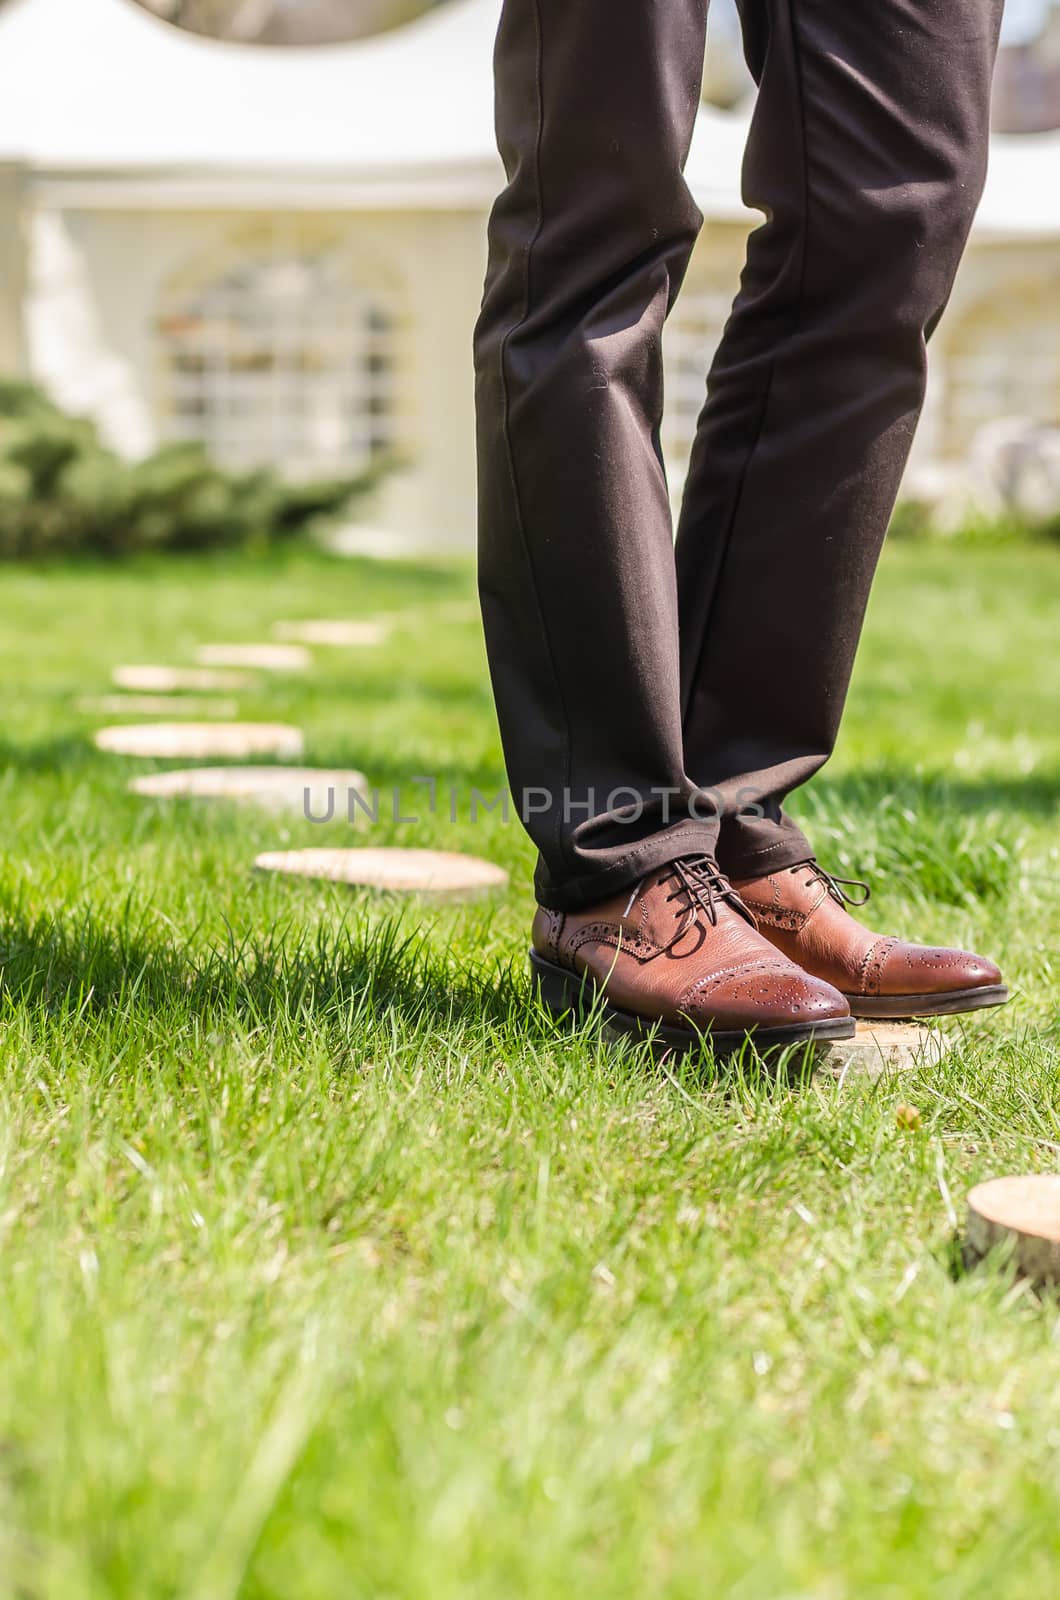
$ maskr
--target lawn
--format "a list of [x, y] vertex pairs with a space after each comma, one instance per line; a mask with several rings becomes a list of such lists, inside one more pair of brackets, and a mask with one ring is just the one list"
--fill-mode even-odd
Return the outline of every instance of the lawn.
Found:
[[[999, 1172], [1060, 1168], [1058, 1056], [1060, 550], [894, 546], [883, 563], [839, 755], [797, 808], [833, 870], [874, 879], [873, 917], [886, 930], [977, 945], [1002, 961], [1016, 998], [1004, 1013], [962, 1023], [944, 1067], [871, 1083], [714, 1072], [708, 1058], [658, 1069], [642, 1054], [554, 1026], [531, 1006], [524, 972], [531, 854], [514, 821], [467, 814], [469, 790], [501, 785], [498, 745], [465, 567], [376, 565], [309, 555], [0, 574], [4, 706], [0, 932], [0, 1594], [13, 1600], [430, 1600], [599, 1596], [758, 1600], [1040, 1596], [1052, 1592], [1060, 1553], [1060, 1311], [998, 1270], [962, 1274], [954, 1243], [968, 1186]], [[357, 766], [423, 818], [362, 829], [127, 795], [127, 777], [150, 766], [94, 752], [82, 697], [106, 692], [114, 663], [189, 660], [197, 642], [259, 638], [275, 618], [400, 612], [392, 642], [374, 651], [316, 651], [314, 671], [239, 697], [244, 716], [300, 723], [311, 762]], [[367, 840], [471, 850], [511, 869], [511, 891], [496, 901], [438, 908], [253, 874], [259, 849]], [[424, 774], [459, 792], [458, 816], [424, 814]]]

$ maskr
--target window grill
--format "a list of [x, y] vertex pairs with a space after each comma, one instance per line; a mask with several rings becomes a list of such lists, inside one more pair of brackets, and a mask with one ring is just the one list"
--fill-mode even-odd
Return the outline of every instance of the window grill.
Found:
[[275, 464], [295, 474], [359, 470], [393, 449], [395, 421], [395, 327], [387, 306], [352, 284], [341, 258], [311, 250], [279, 247], [238, 260], [192, 290], [170, 297], [158, 321], [164, 433], [171, 439], [201, 441], [219, 463], [238, 469]]

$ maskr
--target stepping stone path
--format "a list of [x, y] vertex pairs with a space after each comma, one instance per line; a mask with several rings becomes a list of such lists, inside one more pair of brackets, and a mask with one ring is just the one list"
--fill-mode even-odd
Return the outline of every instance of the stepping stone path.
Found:
[[388, 848], [311, 848], [302, 850], [267, 852], [256, 857], [255, 866], [261, 870], [302, 876], [395, 892], [419, 893], [442, 899], [475, 897], [506, 886], [509, 877], [504, 870], [480, 858], [453, 853], [416, 849]]
[[303, 646], [295, 644], [264, 643], [260, 644], [209, 644], [198, 647], [195, 658], [204, 666], [242, 668], [281, 672], [299, 672], [307, 670], [311, 665], [311, 656]]
[[306, 791], [309, 791], [309, 815], [324, 819], [333, 800], [335, 816], [345, 822], [348, 818], [347, 797], [350, 791], [365, 792], [368, 786], [364, 775], [355, 771], [289, 767], [237, 767], [203, 767], [155, 773], [131, 779], [128, 786], [131, 792], [150, 797], [187, 796], [212, 799], [221, 798], [254, 803], [276, 810], [295, 810], [306, 814]]
[[79, 701], [80, 709], [89, 714], [118, 715], [171, 715], [176, 705], [185, 714], [219, 720], [238, 716], [238, 704], [233, 700], [213, 700], [182, 697], [178, 702], [164, 695], [115, 694]]
[[1019, 1274], [1037, 1284], [1060, 1282], [1060, 1173], [1003, 1177], [980, 1184], [969, 1193], [965, 1251], [966, 1262], [972, 1266], [999, 1244], [1008, 1246]]
[[151, 694], [165, 694], [187, 691], [203, 693], [236, 691], [253, 687], [255, 680], [250, 674], [243, 672], [209, 670], [202, 668], [175, 668], [167, 665], [120, 665], [112, 671], [112, 682], [120, 689]]
[[889, 1073], [939, 1065], [950, 1046], [950, 1040], [937, 1030], [911, 1023], [858, 1021], [854, 1039], [830, 1042], [818, 1050], [815, 1057], [816, 1069], [844, 1079], [852, 1077], [874, 1081]]
[[298, 622], [277, 622], [272, 631], [278, 639], [298, 642], [304, 645], [347, 647], [375, 646], [384, 643], [391, 630], [390, 624], [384, 620], [370, 619], [365, 620], [318, 619]]
[[289, 725], [260, 723], [202, 723], [187, 722], [111, 726], [99, 730], [93, 739], [100, 750], [123, 755], [162, 758], [206, 759], [211, 757], [234, 758], [258, 755], [272, 755], [282, 758], [296, 758], [302, 755], [304, 740], [300, 730]]

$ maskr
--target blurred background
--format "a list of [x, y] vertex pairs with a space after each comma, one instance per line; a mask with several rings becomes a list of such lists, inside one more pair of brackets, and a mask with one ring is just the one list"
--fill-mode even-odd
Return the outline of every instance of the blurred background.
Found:
[[[0, 10], [0, 322], [0, 552], [32, 554], [41, 543], [74, 541], [77, 533], [19, 507], [75, 461], [84, 522], [97, 526], [124, 462], [140, 463], [138, 484], [157, 512], [164, 498], [202, 492], [267, 467], [311, 493], [240, 514], [291, 518], [340, 501], [355, 486], [354, 521], [378, 544], [469, 547], [474, 537], [474, 483], [470, 343], [483, 274], [485, 217], [501, 177], [493, 143], [491, 51], [500, 0], [1, 0]], [[998, 73], [991, 177], [949, 313], [935, 341], [929, 399], [906, 482], [904, 516], [947, 528], [977, 517], [1057, 521], [1060, 506], [1060, 0], [1010, 0]], [[676, 496], [703, 394], [705, 373], [735, 289], [747, 232], [758, 220], [741, 205], [738, 171], [752, 98], [731, 3], [714, 0], [703, 107], [687, 175], [707, 221], [668, 333], [665, 449]], [[103, 542], [121, 538], [113, 512]]]

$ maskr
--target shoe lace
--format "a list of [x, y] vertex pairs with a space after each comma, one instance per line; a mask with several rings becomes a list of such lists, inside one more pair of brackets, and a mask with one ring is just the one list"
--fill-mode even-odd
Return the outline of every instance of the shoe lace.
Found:
[[[871, 889], [869, 884], [862, 880], [843, 878], [830, 873], [820, 866], [816, 860], [811, 859], [802, 864], [811, 874], [810, 882], [819, 881], [823, 883], [832, 899], [841, 906], [859, 908], [867, 904], [871, 896]], [[850, 894], [851, 889], [861, 891], [860, 895]]]
[[755, 919], [736, 890], [724, 875], [713, 858], [705, 855], [683, 857], [669, 864], [657, 881], [662, 885], [671, 884], [671, 891], [666, 897], [666, 903], [675, 903], [674, 915], [679, 925], [671, 944], [677, 943], [703, 913], [712, 925], [716, 925], [720, 908], [726, 902], [754, 926]]

